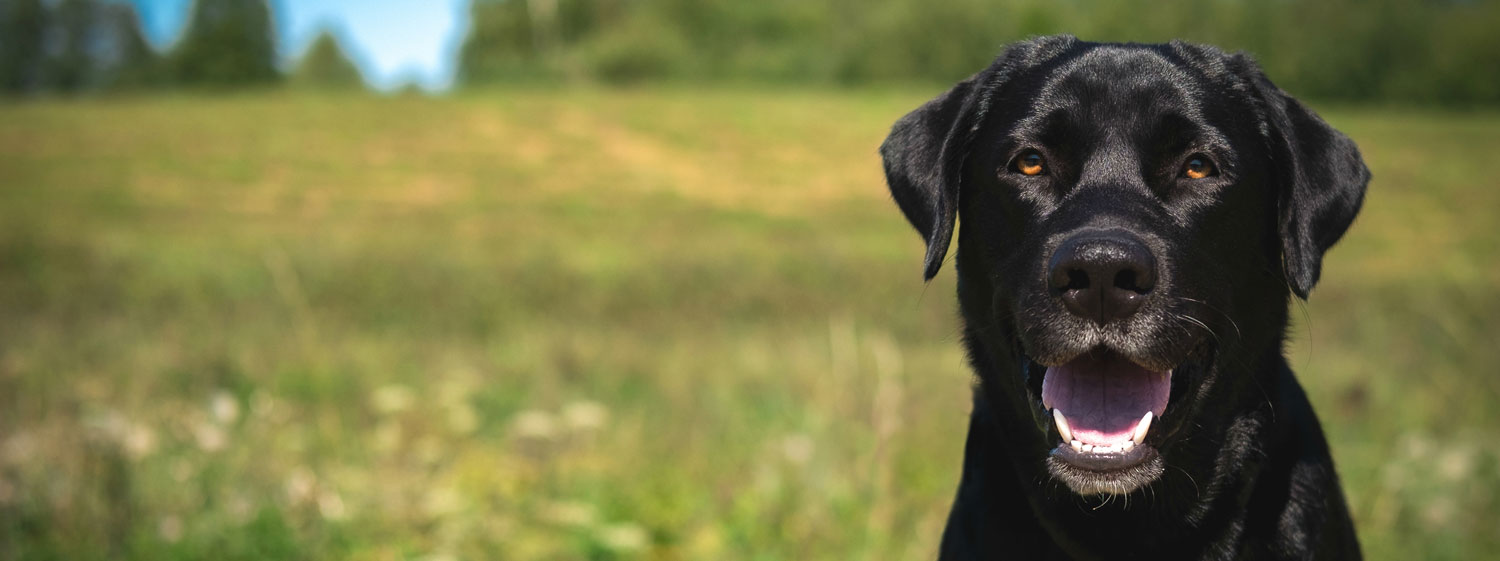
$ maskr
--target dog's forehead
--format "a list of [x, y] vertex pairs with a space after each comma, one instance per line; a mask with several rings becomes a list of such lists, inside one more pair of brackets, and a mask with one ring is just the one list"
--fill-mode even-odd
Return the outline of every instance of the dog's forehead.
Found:
[[1115, 86], [1132, 87], [1155, 87], [1161, 84], [1187, 81], [1188, 76], [1178, 65], [1156, 49], [1135, 45], [1106, 45], [1093, 46], [1069, 60], [1059, 68], [1055, 75], [1061, 80], [1088, 80], [1097, 83], [1104, 82]]
[[1038, 113], [1065, 110], [1081, 111], [1095, 118], [1125, 118], [1167, 112], [1187, 113], [1189, 118], [1202, 117], [1195, 114], [1203, 92], [1202, 78], [1156, 49], [1137, 45], [1096, 45], [1052, 69], [1041, 69], [1045, 77], [1038, 91]]

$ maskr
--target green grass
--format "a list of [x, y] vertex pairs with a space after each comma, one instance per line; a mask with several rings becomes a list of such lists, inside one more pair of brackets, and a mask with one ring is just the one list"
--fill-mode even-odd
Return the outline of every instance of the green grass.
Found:
[[[921, 243], [887, 197], [875, 149], [891, 122], [932, 92], [888, 93], [648, 90], [624, 92], [499, 91], [441, 99], [283, 95], [42, 101], [0, 108], [0, 559], [931, 559], [959, 473], [970, 377], [960, 352], [949, 272], [926, 287], [920, 281]], [[1323, 283], [1299, 309], [1292, 358], [1327, 427], [1369, 558], [1467, 559], [1500, 549], [1500, 253], [1499, 114], [1352, 110], [1326, 114], [1359, 142], [1376, 177], [1363, 216], [1326, 263]]]

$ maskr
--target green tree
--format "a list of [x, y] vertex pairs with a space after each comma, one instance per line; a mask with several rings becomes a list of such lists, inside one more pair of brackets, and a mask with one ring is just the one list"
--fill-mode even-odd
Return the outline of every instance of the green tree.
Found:
[[354, 89], [363, 87], [364, 83], [361, 73], [333, 34], [323, 30], [317, 37], [301, 58], [292, 77], [293, 83], [306, 87], [330, 89]]
[[538, 75], [543, 69], [541, 53], [538, 48], [540, 34], [535, 32], [527, 4], [524, 0], [476, 0], [471, 4], [470, 19], [470, 31], [463, 44], [459, 56], [459, 81], [470, 85], [512, 81], [518, 78]]
[[68, 92], [77, 91], [90, 86], [96, 77], [95, 59], [91, 50], [91, 40], [94, 35], [95, 4], [89, 0], [62, 0], [55, 9], [52, 30], [56, 33], [58, 50], [48, 57], [46, 67], [46, 82], [51, 89]]
[[130, 4], [108, 4], [103, 6], [103, 13], [98, 24], [101, 33], [108, 37], [109, 59], [102, 86], [114, 89], [135, 89], [160, 85], [165, 81], [162, 59], [143, 36], [135, 10]]
[[269, 10], [263, 0], [199, 0], [194, 3], [189, 28], [172, 55], [176, 78], [184, 84], [222, 87], [270, 84], [279, 81]]
[[41, 85], [43, 64], [45, 57], [44, 44], [48, 13], [41, 0], [0, 0], [0, 90], [12, 93], [20, 93], [36, 89]]

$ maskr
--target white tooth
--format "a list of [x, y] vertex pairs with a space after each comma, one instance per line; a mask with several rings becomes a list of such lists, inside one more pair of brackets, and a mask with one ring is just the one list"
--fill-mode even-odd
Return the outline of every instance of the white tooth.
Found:
[[1072, 448], [1076, 451], [1081, 451], [1081, 442], [1077, 440], [1071, 440], [1070, 444]]
[[1134, 441], [1126, 441], [1120, 445], [1122, 451], [1129, 451], [1134, 447], [1135, 443]]
[[1066, 419], [1061, 411], [1053, 408], [1053, 417], [1058, 431], [1064, 441], [1069, 441], [1073, 440], [1070, 427]]
[[1107, 454], [1111, 454], [1116, 452], [1116, 449], [1112, 446], [1108, 446], [1110, 447], [1096, 448], [1094, 453]]
[[1089, 444], [1083, 444], [1082, 447], [1082, 451], [1085, 452], [1091, 452], [1094, 450], [1094, 446]]
[[1137, 426], [1132, 440], [1136, 444], [1141, 444], [1145, 437], [1153, 419], [1153, 412], [1147, 411]]

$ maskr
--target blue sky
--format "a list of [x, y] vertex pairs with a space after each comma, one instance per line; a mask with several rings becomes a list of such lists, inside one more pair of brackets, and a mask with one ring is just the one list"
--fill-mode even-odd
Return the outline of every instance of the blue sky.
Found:
[[[393, 89], [411, 81], [429, 90], [444, 90], [452, 83], [458, 49], [467, 30], [468, 0], [270, 0], [269, 4], [275, 24], [278, 48], [285, 62], [301, 55], [319, 31], [326, 28], [333, 31], [372, 84], [380, 89]], [[136, 7], [148, 39], [159, 48], [166, 49], [179, 37], [187, 21], [192, 0], [127, 0]]]

